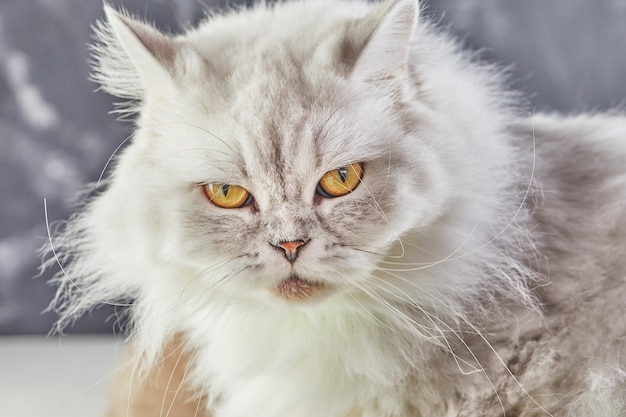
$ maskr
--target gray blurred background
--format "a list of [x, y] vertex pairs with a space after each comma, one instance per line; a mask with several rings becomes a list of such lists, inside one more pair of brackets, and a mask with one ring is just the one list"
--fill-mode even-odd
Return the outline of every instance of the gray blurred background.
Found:
[[[103, 14], [101, 0], [0, 0], [0, 334], [47, 333], [56, 319], [53, 313], [42, 314], [55, 290], [46, 284], [49, 274], [34, 280], [39, 262], [36, 251], [46, 240], [44, 204], [46, 198], [50, 221], [66, 219], [76, 203], [77, 193], [89, 182], [97, 180], [108, 158], [128, 134], [128, 127], [109, 115], [114, 99], [103, 93], [94, 93], [95, 85], [89, 81], [87, 62], [92, 23]], [[429, 0], [426, 12], [465, 40], [472, 47], [483, 50], [486, 58], [506, 64], [514, 64], [513, 85], [529, 94], [536, 109], [571, 112], [601, 109], [619, 105], [626, 96], [626, 0]], [[130, 10], [176, 33], [189, 24], [198, 23], [205, 8], [224, 7], [225, 1], [203, 0], [109, 0], [114, 5], [123, 4]], [[105, 307], [80, 320], [69, 332], [110, 332], [115, 321], [112, 309]], [[233, 1], [228, 4], [246, 3]]]

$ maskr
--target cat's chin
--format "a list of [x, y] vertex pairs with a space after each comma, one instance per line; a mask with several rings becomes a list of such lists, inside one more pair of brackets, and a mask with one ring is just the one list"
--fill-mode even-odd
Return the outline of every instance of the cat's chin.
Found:
[[272, 289], [273, 294], [283, 300], [290, 302], [299, 303], [320, 300], [331, 294], [333, 291], [333, 286], [327, 283], [306, 279], [294, 274], [290, 275], [290, 276], [278, 283], [278, 285]]

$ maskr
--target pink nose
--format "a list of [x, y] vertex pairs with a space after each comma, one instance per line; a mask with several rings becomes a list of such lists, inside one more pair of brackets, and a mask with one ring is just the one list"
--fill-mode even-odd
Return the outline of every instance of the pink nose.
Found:
[[283, 251], [283, 254], [288, 261], [293, 264], [298, 257], [301, 249], [309, 241], [299, 240], [292, 241], [287, 241], [279, 242], [278, 245], [272, 245], [276, 248]]

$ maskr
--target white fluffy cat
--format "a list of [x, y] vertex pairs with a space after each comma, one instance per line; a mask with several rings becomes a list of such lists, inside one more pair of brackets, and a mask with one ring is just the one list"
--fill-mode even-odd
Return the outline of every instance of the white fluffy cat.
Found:
[[268, 4], [215, 16], [181, 36], [170, 36], [106, 6], [107, 20], [97, 26], [95, 75], [105, 91], [131, 101], [119, 111], [137, 115], [135, 134], [114, 167], [105, 186], [52, 242], [56, 256], [47, 263], [59, 263], [57, 306], [63, 326], [100, 302], [117, 303], [132, 300], [132, 346], [140, 368], [128, 371], [114, 396], [111, 416], [318, 417], [523, 417], [535, 416], [626, 417], [626, 119], [621, 115], [526, 116], [521, 97], [507, 90], [497, 69], [479, 62], [421, 16], [415, 0], [390, 0], [380, 4], [345, 0], [303, 0]]

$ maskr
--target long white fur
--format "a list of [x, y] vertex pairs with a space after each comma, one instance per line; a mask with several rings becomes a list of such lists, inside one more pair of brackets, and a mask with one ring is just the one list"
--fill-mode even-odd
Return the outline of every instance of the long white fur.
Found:
[[[214, 17], [190, 33], [172, 38], [107, 7], [107, 21], [98, 23], [95, 79], [111, 94], [133, 101], [125, 112], [139, 112], [133, 143], [123, 152], [109, 178], [107, 189], [69, 222], [64, 233], [53, 240], [56, 259], [65, 269], [55, 279], [60, 288], [54, 305], [61, 311], [61, 327], [100, 303], [134, 299], [132, 338], [149, 367], [171, 337], [182, 333], [194, 356], [193, 385], [204, 392], [216, 417], [258, 416], [339, 417], [408, 416], [407, 403], [418, 416], [470, 416], [447, 402], [461, 386], [467, 398], [476, 397], [473, 410], [481, 410], [480, 398], [505, 383], [489, 376], [460, 331], [474, 333], [482, 346], [490, 346], [479, 325], [484, 318], [507, 317], [507, 304], [540, 321], [539, 308], [530, 289], [537, 276], [521, 259], [532, 258], [533, 245], [527, 226], [529, 213], [523, 208], [533, 180], [532, 154], [520, 159], [508, 128], [518, 116], [513, 103], [518, 97], [505, 92], [498, 70], [477, 62], [419, 15], [419, 6], [412, 0], [387, 2], [387, 11], [356, 63], [354, 72], [346, 77], [322, 73], [338, 85], [338, 93], [350, 91], [345, 114], [318, 115], [332, 121], [338, 130], [368, 132], [350, 145], [365, 157], [381, 154], [386, 145], [375, 138], [397, 135], [396, 152], [413, 161], [424, 181], [418, 193], [413, 181], [399, 182], [396, 194], [407, 200], [379, 213], [383, 225], [373, 230], [362, 250], [339, 266], [319, 265], [324, 248], [312, 245], [302, 267], [347, 288], [317, 304], [291, 305], [270, 298], [271, 280], [207, 243], [207, 249], [194, 248], [183, 220], [169, 218], [187, 213], [194, 220], [203, 197], [191, 186], [210, 179], [231, 180], [231, 147], [241, 146], [246, 159], [255, 157], [233, 138], [245, 136], [245, 112], [234, 118], [200, 86], [206, 81], [217, 90], [227, 87], [202, 78], [231, 64], [239, 69], [241, 97], [249, 108], [263, 108], [262, 80], [245, 79], [247, 66], [253, 66], [255, 50], [224, 50], [234, 37], [250, 40], [260, 52], [291, 38], [306, 50], [325, 32], [332, 33], [342, 20], [375, 14], [380, 5], [352, 1], [302, 1], [262, 6]], [[592, 377], [590, 390], [576, 401], [587, 413], [571, 410], [570, 415], [617, 415], [624, 410], [623, 397], [615, 399], [610, 389], [600, 402], [595, 397], [600, 385], [623, 381], [623, 369]], [[381, 73], [401, 80], [407, 114], [419, 121], [411, 133], [403, 132], [396, 114]], [[307, 71], [332, 67], [333, 54], [318, 53]], [[381, 186], [366, 175], [358, 191], [364, 198]], [[280, 275], [289, 270], [269, 251], [261, 256]], [[304, 166], [309, 158], [304, 140], [302, 149], [294, 148], [291, 155]], [[152, 48], [175, 49], [172, 60], [162, 59]], [[549, 400], [531, 398], [540, 415], [550, 415], [540, 404]], [[332, 167], [348, 150], [337, 151], [328, 163]], [[520, 382], [512, 378], [523, 395], [531, 396]], [[253, 215], [242, 213], [238, 221], [248, 223]], [[299, 209], [283, 206], [287, 217]], [[490, 358], [499, 358], [499, 352], [487, 349]], [[214, 158], [193, 150], [209, 150]], [[506, 369], [506, 363], [496, 363], [495, 368]], [[283, 229], [296, 227], [285, 221]], [[502, 378], [511, 381], [508, 369]]]

